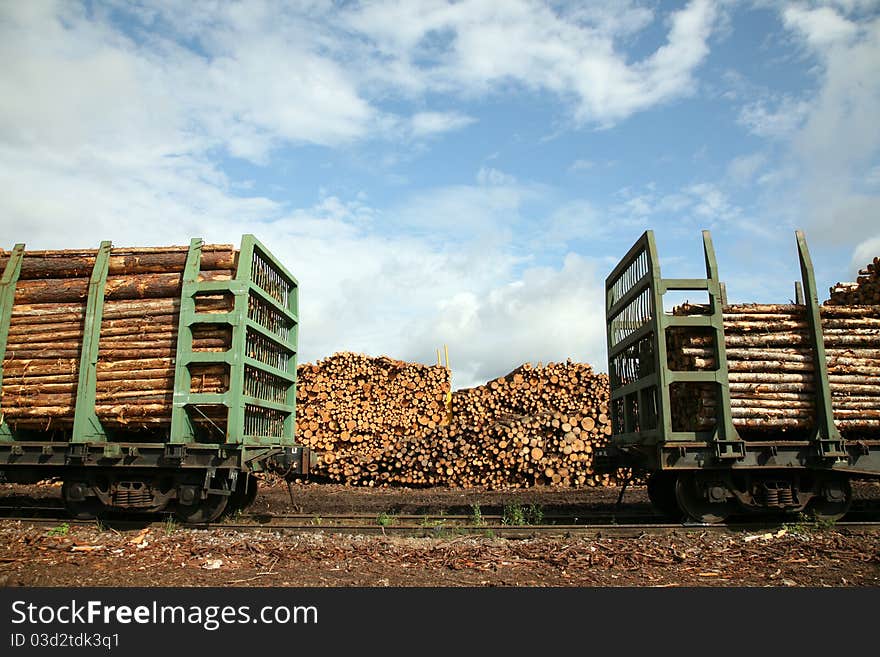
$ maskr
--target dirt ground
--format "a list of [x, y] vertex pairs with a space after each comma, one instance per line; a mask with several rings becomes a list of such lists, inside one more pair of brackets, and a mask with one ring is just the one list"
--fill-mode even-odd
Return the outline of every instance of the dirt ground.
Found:
[[[298, 534], [280, 530], [242, 532], [227, 528], [183, 529], [170, 523], [123, 531], [96, 525], [46, 526], [22, 520], [1, 520], [0, 525], [0, 586], [648, 586], [880, 586], [880, 541], [877, 534], [794, 521], [767, 532], [723, 534], [686, 530], [672, 535], [628, 538], [542, 537], [504, 540], [487, 535], [423, 538], [335, 533]], [[446, 489], [362, 489], [334, 485], [298, 484], [293, 489], [295, 504], [291, 505], [285, 485], [264, 486], [253, 507], [257, 512], [318, 514], [345, 513], [469, 513], [474, 503], [486, 514], [498, 512], [506, 504], [539, 504], [546, 513], [577, 513], [578, 509], [613, 510], [619, 489], [530, 489], [500, 492]], [[1, 486], [0, 505], [60, 505], [58, 486]], [[857, 504], [871, 506], [880, 502], [880, 486], [874, 483], [856, 486]], [[644, 489], [628, 489], [624, 501], [627, 509], [648, 511]]]

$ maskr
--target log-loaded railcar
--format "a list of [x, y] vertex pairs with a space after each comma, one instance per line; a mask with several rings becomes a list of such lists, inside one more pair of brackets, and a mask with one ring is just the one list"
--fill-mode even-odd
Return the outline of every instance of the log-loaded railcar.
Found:
[[252, 235], [244, 235], [239, 249], [192, 240], [188, 247], [116, 248], [104, 241], [97, 250], [27, 251], [22, 243], [0, 255], [0, 480], [25, 484], [48, 478], [61, 478], [64, 503], [75, 518], [90, 518], [107, 510], [156, 511], [171, 508], [185, 522], [210, 522], [226, 510], [247, 506], [256, 494], [255, 473], [271, 469], [290, 474], [308, 472], [313, 456], [295, 441], [298, 310], [298, 283], [288, 270]]
[[[880, 478], [880, 306], [819, 305], [811, 259], [803, 233], [796, 232], [802, 282], [796, 283], [794, 304], [727, 304], [709, 232], [703, 231], [706, 277], [699, 279], [663, 279], [653, 233], [647, 230], [606, 279], [606, 323], [613, 434], [597, 460], [607, 468], [630, 467], [647, 474], [649, 496], [656, 508], [665, 514], [701, 522], [720, 522], [742, 511], [804, 512], [826, 519], [839, 519], [850, 509], [852, 478]], [[664, 295], [671, 290], [705, 296], [699, 302], [664, 310]]]

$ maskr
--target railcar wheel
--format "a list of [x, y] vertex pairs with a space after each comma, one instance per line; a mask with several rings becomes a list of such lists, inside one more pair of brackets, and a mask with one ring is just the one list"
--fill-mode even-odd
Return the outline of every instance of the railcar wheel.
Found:
[[828, 478], [821, 483], [819, 494], [811, 500], [810, 508], [817, 520], [834, 521], [841, 519], [849, 510], [852, 502], [852, 491], [849, 477], [842, 476]]
[[[723, 490], [717, 490], [721, 487], [706, 481], [705, 476], [700, 473], [680, 473], [677, 478], [675, 485], [675, 495], [679, 508], [688, 518], [699, 523], [712, 524], [724, 522], [733, 511], [733, 505], [730, 501], [723, 498]], [[712, 502], [713, 495], [720, 499]]]
[[76, 520], [94, 520], [106, 509], [98, 498], [93, 496], [88, 496], [89, 487], [86, 483], [75, 480], [64, 480], [62, 487], [62, 496], [64, 505], [69, 515]]
[[659, 471], [653, 473], [648, 477], [647, 484], [647, 492], [649, 499], [656, 511], [665, 517], [680, 519], [681, 513], [676, 498], [675, 488], [676, 478], [676, 474], [668, 472]]
[[258, 479], [250, 473], [239, 475], [240, 479], [237, 488], [232, 493], [226, 508], [227, 513], [245, 509], [253, 503], [256, 497], [258, 490]]
[[229, 496], [214, 494], [209, 494], [204, 500], [200, 500], [193, 504], [182, 504], [178, 503], [175, 513], [176, 517], [183, 523], [196, 524], [202, 524], [212, 522], [218, 518], [226, 508], [229, 500]]

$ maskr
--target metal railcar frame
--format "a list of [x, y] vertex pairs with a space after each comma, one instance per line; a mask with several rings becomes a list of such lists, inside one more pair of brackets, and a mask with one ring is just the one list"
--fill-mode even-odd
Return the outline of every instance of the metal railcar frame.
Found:
[[[697, 279], [671, 279], [662, 277], [653, 231], [646, 231], [607, 277], [605, 306], [611, 401], [612, 434], [609, 447], [598, 455], [605, 468], [628, 466], [647, 472], [656, 481], [666, 482], [655, 503], [670, 509], [670, 487], [682, 473], [701, 473], [705, 494], [721, 503], [735, 497], [748, 505], [761, 506], [731, 482], [738, 475], [763, 481], [774, 477], [791, 482], [804, 473], [813, 479], [813, 496], [821, 494], [828, 481], [841, 481], [848, 475], [880, 477], [880, 441], [867, 436], [844, 439], [835, 426], [813, 266], [804, 236], [799, 230], [796, 236], [804, 296], [803, 303], [811, 341], [816, 380], [815, 427], [804, 439], [788, 440], [779, 432], [775, 438], [758, 441], [742, 439], [732, 422], [722, 306], [726, 302], [709, 231], [702, 231], [706, 278]], [[713, 431], [682, 431], [673, 429], [670, 388], [678, 384], [709, 384], [714, 392], [716, 416]], [[682, 327], [701, 328], [711, 334], [716, 366], [714, 370], [678, 371], [669, 368], [667, 356], [667, 330]], [[707, 314], [677, 316], [664, 311], [664, 295], [671, 290], [699, 291], [708, 294]], [[812, 495], [801, 492], [799, 509]]]
[[[123, 480], [144, 481], [161, 476], [173, 483], [154, 495], [153, 508], [175, 498], [193, 504], [210, 498], [252, 494], [253, 478], [246, 475], [272, 468], [291, 473], [308, 473], [315, 456], [295, 441], [298, 322], [298, 281], [253, 235], [243, 235], [235, 277], [227, 281], [199, 281], [203, 239], [192, 239], [187, 254], [181, 295], [170, 428], [159, 429], [147, 436], [103, 426], [95, 411], [98, 353], [111, 242], [100, 243], [89, 283], [73, 427], [63, 431], [18, 430], [4, 421], [0, 406], [0, 471], [9, 481], [26, 481], [55, 476], [77, 481], [73, 502], [82, 502], [86, 497], [97, 496], [105, 505], [114, 506], [115, 499], [108, 488]], [[16, 286], [26, 245], [16, 244], [0, 279], [0, 391], [3, 383], [3, 366]], [[227, 365], [229, 373], [229, 388], [223, 393], [192, 393], [190, 366], [207, 363]], [[230, 350], [222, 352], [194, 352], [192, 327], [207, 324], [229, 326], [232, 337]], [[193, 421], [205, 406], [225, 407], [226, 429], [207, 436], [197, 434]], [[198, 313], [195, 306], [199, 295], [231, 295], [233, 308], [227, 313]], [[96, 481], [101, 478], [109, 482], [103, 491]]]

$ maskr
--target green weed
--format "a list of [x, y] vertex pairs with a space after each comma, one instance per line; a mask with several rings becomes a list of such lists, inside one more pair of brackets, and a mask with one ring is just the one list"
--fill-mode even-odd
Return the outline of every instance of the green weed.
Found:
[[537, 504], [532, 504], [526, 509], [525, 514], [526, 524], [535, 525], [539, 525], [543, 524], [544, 514], [542, 506]]
[[817, 532], [825, 531], [833, 529], [836, 525], [836, 520], [829, 518], [818, 517], [813, 513], [798, 512], [795, 522], [785, 524], [784, 526], [788, 533], [804, 536]]
[[512, 503], [504, 506], [502, 520], [502, 525], [525, 525], [526, 523], [525, 513], [521, 505], [517, 503]]
[[69, 532], [70, 527], [68, 523], [64, 523], [56, 527], [49, 529], [47, 533], [48, 536], [66, 536]]
[[385, 512], [381, 512], [377, 517], [377, 524], [382, 527], [387, 527], [391, 526], [394, 522], [394, 516]]
[[503, 511], [502, 520], [502, 525], [539, 525], [543, 524], [544, 514], [542, 506], [537, 504], [532, 504], [526, 507], [516, 503], [512, 503], [505, 506]]

